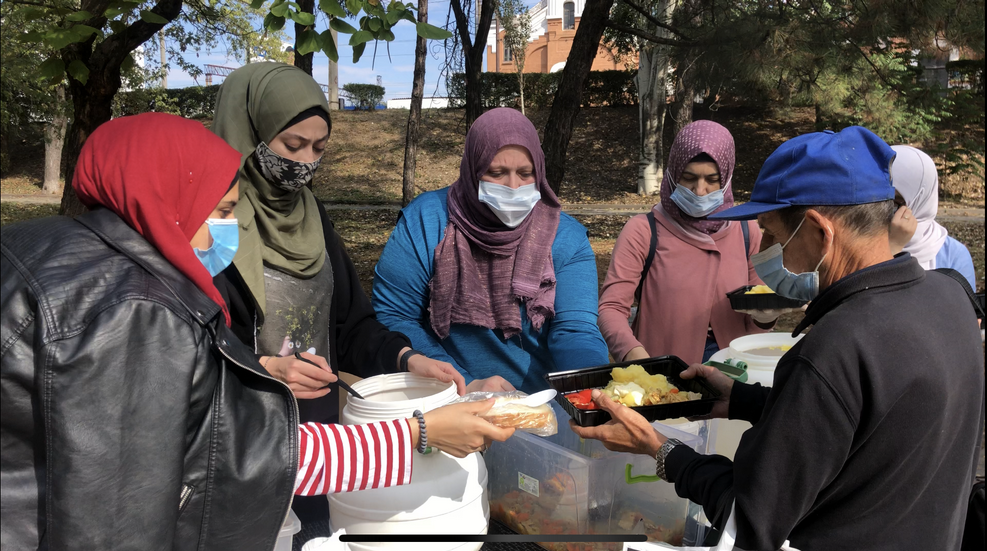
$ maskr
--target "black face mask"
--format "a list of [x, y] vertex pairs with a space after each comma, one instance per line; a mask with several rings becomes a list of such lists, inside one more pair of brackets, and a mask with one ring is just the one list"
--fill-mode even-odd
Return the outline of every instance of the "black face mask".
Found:
[[313, 162], [305, 163], [285, 158], [275, 152], [264, 142], [259, 142], [254, 154], [258, 162], [262, 175], [269, 181], [285, 191], [297, 191], [313, 180], [315, 173], [321, 162], [322, 157]]

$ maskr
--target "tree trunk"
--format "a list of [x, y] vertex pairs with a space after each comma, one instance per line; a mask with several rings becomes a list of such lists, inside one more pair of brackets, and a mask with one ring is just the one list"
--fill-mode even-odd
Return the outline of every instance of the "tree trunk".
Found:
[[467, 133], [473, 122], [483, 113], [481, 70], [486, 53], [486, 42], [495, 6], [494, 0], [476, 0], [481, 10], [477, 17], [477, 26], [474, 37], [471, 41], [469, 24], [459, 0], [452, 0], [451, 4], [456, 20], [456, 24], [463, 50], [465, 65], [466, 89], [466, 99], [465, 112], [467, 127]]
[[663, 152], [662, 141], [667, 100], [666, 85], [668, 58], [665, 48], [652, 44], [647, 44], [639, 53], [639, 67], [635, 82], [639, 95], [640, 137], [638, 192], [641, 195], [652, 195], [659, 193], [663, 170], [662, 156]]
[[71, 184], [72, 179], [81, 149], [87, 138], [97, 127], [112, 118], [112, 99], [120, 85], [119, 71], [117, 71], [116, 86], [109, 86], [106, 82], [101, 86], [94, 85], [92, 72], [88, 85], [83, 86], [73, 79], [69, 79], [74, 111], [74, 116], [66, 137], [63, 158], [65, 169], [65, 184], [59, 213], [69, 216], [76, 216], [87, 211], [86, 207], [78, 199]]
[[567, 149], [580, 107], [582, 92], [609, 18], [609, 12], [616, 0], [587, 0], [570, 50], [559, 86], [554, 98], [551, 112], [545, 127], [543, 145], [546, 158], [546, 176], [553, 191], [558, 194], [565, 175], [565, 165]]
[[[151, 23], [138, 19], [130, 24], [125, 31], [114, 33], [96, 45], [92, 39], [86, 42], [71, 44], [59, 51], [66, 65], [75, 60], [83, 61], [90, 70], [88, 81], [84, 84], [72, 78], [68, 78], [69, 90], [73, 105], [73, 119], [66, 136], [63, 158], [65, 169], [65, 184], [60, 209], [61, 214], [72, 216], [84, 213], [86, 209], [74, 192], [72, 180], [79, 155], [86, 139], [100, 125], [112, 118], [112, 99], [121, 86], [121, 66], [131, 53], [163, 28], [163, 24]], [[181, 14], [182, 0], [160, 0], [151, 11], [170, 22]], [[80, 4], [81, 9], [93, 12], [105, 10], [97, 0], [84, 0]]]
[[[427, 50], [426, 39], [418, 35], [416, 39], [414, 78], [406, 136], [402, 190], [402, 205], [406, 206], [412, 201], [415, 195], [415, 184], [416, 160], [423, 96], [426, 58]], [[428, 0], [418, 0], [418, 22], [427, 23]]]
[[675, 125], [674, 130], [676, 135], [693, 120], [693, 110], [696, 93], [694, 62], [696, 58], [696, 54], [687, 54], [679, 64], [676, 82], [675, 101], [672, 115]]
[[60, 182], [62, 154], [68, 122], [68, 118], [65, 109], [65, 88], [61, 85], [56, 88], [56, 95], [58, 106], [53, 115], [52, 121], [45, 126], [45, 165], [43, 185], [42, 189], [44, 193], [55, 194], [61, 192], [61, 182]]
[[[300, 55], [297, 50], [299, 37], [307, 27], [296, 22], [294, 25], [295, 38], [294, 55], [294, 66], [300, 68], [309, 75], [313, 75], [313, 69], [314, 51], [304, 55]], [[314, 14], [315, 0], [298, 0], [300, 11], [307, 13]]]
[[524, 89], [523, 91], [524, 84], [523, 69], [522, 66], [518, 71], [519, 79], [520, 105], [522, 114], [525, 114]]

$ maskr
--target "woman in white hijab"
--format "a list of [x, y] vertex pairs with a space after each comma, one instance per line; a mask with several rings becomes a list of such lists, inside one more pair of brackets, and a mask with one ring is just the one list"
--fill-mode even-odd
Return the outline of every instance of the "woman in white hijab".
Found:
[[973, 289], [977, 288], [975, 270], [970, 252], [963, 244], [948, 235], [947, 229], [935, 221], [938, 208], [938, 197], [939, 187], [937, 170], [933, 160], [925, 153], [911, 146], [897, 145], [892, 148], [898, 153], [891, 167], [892, 183], [906, 206], [899, 209], [892, 222], [891, 233], [892, 252], [896, 253], [902, 250], [909, 253], [927, 270], [950, 268], [956, 270], [966, 278]]

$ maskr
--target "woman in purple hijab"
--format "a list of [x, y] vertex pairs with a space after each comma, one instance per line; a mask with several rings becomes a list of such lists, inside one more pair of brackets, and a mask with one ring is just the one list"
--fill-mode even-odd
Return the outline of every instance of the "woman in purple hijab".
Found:
[[376, 267], [373, 300], [378, 319], [392, 330], [407, 334], [416, 349], [431, 357], [452, 363], [465, 377], [468, 391], [519, 389], [531, 393], [548, 387], [543, 375], [552, 371], [607, 364], [607, 348], [597, 326], [597, 278], [595, 258], [583, 226], [562, 211], [558, 199], [545, 180], [544, 157], [535, 128], [527, 118], [513, 109], [497, 108], [479, 117], [468, 132], [458, 180], [450, 187], [420, 195], [404, 209]]
[[[704, 361], [736, 337], [770, 329], [778, 316], [778, 311], [737, 312], [731, 309], [726, 293], [743, 286], [761, 284], [748, 258], [759, 251], [761, 234], [755, 222], [731, 222], [707, 219], [709, 215], [733, 206], [732, 180], [735, 164], [734, 139], [726, 127], [711, 121], [697, 121], [686, 126], [677, 136], [671, 148], [662, 183], [659, 201], [649, 214], [635, 216], [627, 222], [616, 242], [600, 299], [600, 328], [615, 359], [627, 361], [668, 354], [676, 355], [689, 364]], [[632, 324], [627, 323], [635, 299], [639, 301], [638, 312]], [[655, 245], [651, 265], [644, 271], [654, 239]]]

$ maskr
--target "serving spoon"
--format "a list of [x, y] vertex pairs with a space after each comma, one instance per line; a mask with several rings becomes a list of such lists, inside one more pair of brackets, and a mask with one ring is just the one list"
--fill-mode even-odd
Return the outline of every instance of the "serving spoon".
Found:
[[514, 403], [534, 408], [547, 403], [554, 399], [557, 394], [556, 389], [547, 389], [524, 397], [517, 400]]

